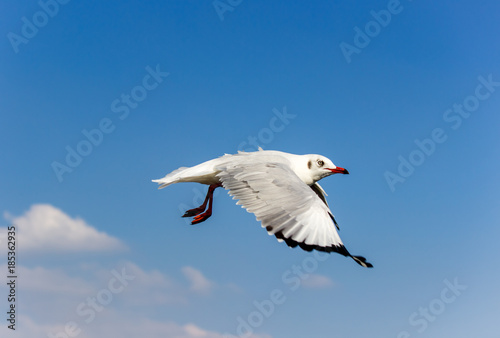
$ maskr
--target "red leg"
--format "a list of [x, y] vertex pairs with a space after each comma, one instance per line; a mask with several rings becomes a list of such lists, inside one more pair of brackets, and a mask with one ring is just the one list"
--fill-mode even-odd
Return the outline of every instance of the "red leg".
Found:
[[[196, 224], [202, 222], [210, 217], [212, 212], [213, 195], [215, 188], [223, 186], [219, 183], [210, 185], [204, 202], [200, 207], [188, 210], [182, 217], [188, 217], [195, 216], [191, 224]], [[208, 206], [207, 211], [203, 212], [206, 207], [208, 201]]]
[[207, 210], [204, 212], [195, 216], [192, 221], [191, 224], [197, 224], [202, 222], [206, 220], [211, 216], [212, 212], [213, 194], [211, 194], [209, 199], [208, 206]]
[[199, 206], [199, 207], [188, 210], [184, 213], [182, 217], [190, 217], [195, 216], [201, 213], [206, 209], [207, 203], [209, 201], [211, 193], [210, 188], [211, 190], [211, 186], [210, 186], [205, 199], [202, 205]]

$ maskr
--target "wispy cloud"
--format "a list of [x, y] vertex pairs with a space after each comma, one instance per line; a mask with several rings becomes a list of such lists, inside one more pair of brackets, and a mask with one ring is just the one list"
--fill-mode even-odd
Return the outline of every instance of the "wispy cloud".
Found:
[[[22, 283], [23, 291], [32, 292], [43, 293], [52, 297], [56, 295], [69, 296], [83, 296], [93, 291], [93, 289], [90, 283], [79, 277], [73, 277], [68, 275], [61, 269], [50, 269], [42, 267], [28, 268], [23, 266], [19, 266], [18, 273], [22, 277], [23, 281]], [[7, 271], [7, 265], [0, 266], [3, 271]]]
[[[77, 338], [113, 337], [134, 338], [138, 337], [159, 338], [169, 337], [176, 338], [225, 338], [228, 336], [212, 330], [205, 329], [193, 323], [180, 324], [172, 321], [163, 322], [144, 318], [130, 318], [126, 319], [116, 312], [110, 311], [102, 314], [104, 320], [80, 331]], [[64, 327], [60, 325], [49, 326], [38, 324], [30, 318], [26, 316], [22, 316], [21, 320], [25, 323], [16, 333], [16, 338], [20, 338], [43, 337], [47, 336], [47, 332], [64, 332]], [[271, 336], [264, 334], [253, 334], [246, 337], [249, 338], [271, 338]]]
[[128, 273], [136, 277], [134, 281], [128, 286], [126, 291], [123, 296], [126, 303], [136, 306], [144, 306], [148, 307], [161, 305], [188, 304], [188, 295], [187, 288], [180, 283], [169, 276], [155, 269], [147, 271], [143, 269], [134, 263], [125, 261], [124, 266]]
[[202, 272], [190, 266], [186, 266], [182, 268], [183, 275], [187, 278], [190, 283], [190, 290], [194, 292], [204, 294], [208, 294], [212, 289], [214, 285], [213, 282], [209, 281], [202, 273]]
[[[25, 309], [19, 318], [22, 323], [16, 331], [16, 338], [51, 336], [62, 335], [68, 327], [72, 327], [79, 338], [110, 336], [132, 337], [223, 338], [227, 336], [212, 327], [208, 328], [199, 326], [195, 318], [176, 319], [158, 316], [158, 308], [168, 313], [181, 306], [185, 308], [192, 306], [201, 300], [200, 297], [212, 294], [214, 291], [234, 293], [238, 287], [233, 285], [222, 285], [206, 277], [203, 272], [192, 266], [180, 267], [181, 277], [174, 277], [177, 271], [172, 274], [156, 269], [146, 269], [130, 261], [122, 261], [113, 266], [106, 266], [101, 262], [91, 262], [85, 261], [66, 266], [34, 266], [18, 265], [17, 270], [23, 281], [22, 288], [24, 296], [19, 299], [19, 307]], [[17, 234], [22, 250], [36, 254], [78, 252], [97, 252], [122, 249], [126, 246], [118, 239], [98, 230], [80, 218], [70, 216], [61, 210], [49, 204], [36, 204], [19, 217], [5, 213], [5, 218], [17, 227]], [[270, 336], [254, 334], [248, 338], [267, 338]], [[8, 292], [6, 285], [0, 285], [0, 293]], [[2, 264], [0, 269], [6, 270], [6, 265]]]
[[312, 289], [327, 288], [331, 287], [334, 285], [333, 281], [329, 278], [325, 276], [317, 274], [312, 274], [302, 281], [302, 286], [306, 288]]
[[19, 249], [28, 252], [40, 253], [55, 252], [91, 252], [116, 251], [125, 249], [127, 247], [121, 241], [103, 232], [99, 231], [94, 227], [88, 224], [82, 219], [78, 217], [74, 218], [68, 215], [61, 210], [49, 204], [35, 204], [26, 212], [22, 215], [17, 217], [13, 216], [7, 212], [4, 213], [4, 218], [17, 227], [19, 235], [19, 239], [22, 244]]
[[[97, 264], [90, 269], [83, 267], [67, 271], [63, 268], [34, 267], [18, 266], [19, 274], [23, 279], [23, 296], [19, 304], [24, 310], [19, 320], [24, 324], [16, 330], [16, 338], [55, 336], [64, 331], [69, 323], [74, 323], [78, 338], [109, 337], [135, 337], [218, 338], [225, 338], [224, 334], [213, 329], [201, 327], [191, 318], [185, 322], [174, 321], [169, 318], [162, 321], [155, 314], [155, 309], [171, 309], [180, 306], [190, 306], [196, 302], [196, 298], [223, 287], [205, 277], [201, 271], [193, 267], [185, 266], [180, 270], [187, 280], [175, 279], [157, 269], [145, 270], [133, 262], [125, 261], [110, 269]], [[126, 282], [114, 281], [118, 273], [128, 277]], [[253, 334], [248, 338], [270, 338], [268, 335]], [[107, 292], [120, 287], [124, 285], [123, 292]], [[0, 285], [0, 293], [7, 292], [5, 285]], [[90, 309], [97, 309], [90, 318], [88, 314]], [[112, 295], [109, 301], [103, 296], [107, 293]], [[88, 305], [90, 300], [95, 301], [94, 305]], [[6, 270], [5, 263], [0, 269]], [[227, 291], [234, 292], [228, 286]], [[143, 311], [150, 308], [153, 311]]]

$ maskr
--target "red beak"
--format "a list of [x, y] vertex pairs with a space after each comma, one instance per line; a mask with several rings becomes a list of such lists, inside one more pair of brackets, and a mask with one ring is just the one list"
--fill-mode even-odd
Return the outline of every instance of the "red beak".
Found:
[[325, 168], [328, 170], [332, 172], [333, 173], [349, 174], [348, 170], [341, 167], [336, 167], [335, 169]]

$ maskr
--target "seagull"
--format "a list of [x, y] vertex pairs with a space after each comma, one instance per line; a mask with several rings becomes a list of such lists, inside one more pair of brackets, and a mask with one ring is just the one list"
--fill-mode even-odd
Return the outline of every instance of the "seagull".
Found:
[[196, 182], [210, 186], [202, 206], [186, 211], [182, 217], [193, 217], [191, 224], [198, 224], [208, 219], [212, 214], [213, 195], [216, 188], [223, 187], [244, 208], [249, 212], [255, 214], [256, 218], [267, 231], [269, 235], [274, 235], [280, 243], [284, 241], [290, 248], [299, 247], [306, 251], [336, 252], [352, 259], [364, 267], [374, 267], [364, 257], [351, 255], [342, 242], [337, 231], [339, 227], [328, 205], [325, 192], [317, 181], [333, 174], [350, 174], [346, 169], [334, 165], [332, 161], [324, 156], [312, 154], [298, 155], [259, 148], [256, 152], [239, 152], [235, 154], [226, 154], [218, 158], [207, 161], [192, 167], [181, 167], [160, 179], [151, 180], [159, 184], [158, 190], [175, 183], [186, 182]]

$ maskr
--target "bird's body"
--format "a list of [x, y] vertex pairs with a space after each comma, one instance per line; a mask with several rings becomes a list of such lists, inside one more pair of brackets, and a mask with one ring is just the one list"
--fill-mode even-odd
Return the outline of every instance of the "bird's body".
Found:
[[160, 184], [159, 189], [163, 188], [173, 183], [188, 182], [194, 182], [208, 185], [220, 183], [220, 180], [217, 175], [223, 165], [231, 162], [231, 160], [237, 159], [239, 164], [246, 164], [254, 162], [279, 163], [290, 166], [303, 182], [309, 185], [313, 184], [312, 179], [299, 168], [295, 168], [293, 160], [299, 161], [302, 157], [308, 155], [300, 155], [290, 154], [278, 151], [267, 151], [262, 150], [255, 152], [240, 152], [237, 154], [226, 154], [221, 157], [207, 161], [192, 167], [182, 167], [168, 174], [164, 178], [152, 181]]
[[[153, 182], [159, 183], [159, 190], [173, 183], [186, 182], [194, 182], [209, 185], [207, 196], [202, 206], [187, 211], [183, 217], [195, 216], [192, 224], [199, 223], [210, 217], [212, 209], [213, 191], [222, 185], [247, 211], [254, 213], [270, 235], [275, 235], [279, 241], [284, 241], [291, 247], [299, 246], [306, 251], [316, 250], [330, 252], [334, 251], [353, 258], [358, 264], [367, 267], [373, 267], [363, 257], [351, 255], [344, 246], [337, 232], [335, 219], [327, 204], [324, 191], [316, 181], [335, 173], [349, 174], [347, 170], [336, 166], [326, 157], [319, 155], [298, 155], [275, 151], [260, 150], [256, 152], [242, 152], [232, 155], [228, 154], [192, 167], [182, 167]], [[208, 210], [205, 209], [208, 202]]]

